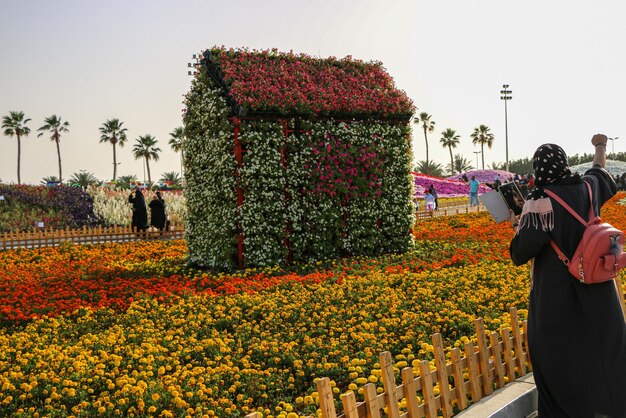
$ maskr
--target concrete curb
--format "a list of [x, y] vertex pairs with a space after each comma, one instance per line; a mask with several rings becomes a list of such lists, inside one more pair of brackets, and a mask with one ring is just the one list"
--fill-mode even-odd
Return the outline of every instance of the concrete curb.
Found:
[[471, 418], [531, 418], [537, 416], [537, 392], [532, 373], [530, 373], [496, 391], [491, 395], [470, 406], [469, 408], [454, 417]]

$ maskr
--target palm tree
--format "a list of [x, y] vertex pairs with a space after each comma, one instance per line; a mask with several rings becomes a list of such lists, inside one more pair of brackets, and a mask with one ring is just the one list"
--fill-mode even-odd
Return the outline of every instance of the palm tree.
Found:
[[[417, 163], [414, 169], [414, 171], [421, 173], [427, 174], [437, 177], [444, 177], [444, 172], [443, 167], [437, 163], [431, 162], [428, 164], [423, 160]], [[427, 170], [429, 171], [428, 174]]]
[[170, 185], [175, 187], [180, 186], [181, 177], [180, 176], [177, 172], [173, 171], [169, 172], [167, 172], [163, 173], [159, 181], [163, 183], [170, 184]]
[[450, 165], [451, 175], [454, 175], [454, 161], [453, 157], [452, 148], [456, 148], [459, 144], [460, 140], [460, 135], [456, 134], [455, 130], [449, 128], [442, 132], [442, 136], [440, 142], [443, 147], [448, 147], [449, 149], [451, 161]]
[[466, 172], [472, 169], [473, 167], [470, 161], [468, 160], [460, 154], [455, 154], [454, 159], [454, 168], [455, 172], [460, 173]]
[[41, 185], [45, 185], [46, 186], [51, 183], [60, 183], [58, 178], [55, 176], [53, 176], [43, 177], [40, 183]]
[[481, 146], [482, 168], [484, 171], [484, 145], [486, 144], [490, 150], [493, 145], [494, 140], [494, 136], [491, 132], [489, 127], [485, 125], [481, 125], [475, 129], [471, 135], [473, 145], [480, 144]]
[[435, 122], [430, 120], [431, 117], [432, 116], [425, 112], [421, 112], [417, 118], [415, 118], [415, 123], [419, 125], [420, 121], [422, 123], [422, 127], [424, 131], [425, 140], [426, 146], [426, 158], [425, 163], [426, 161], [425, 169], [426, 169], [425, 173], [429, 175], [429, 150], [428, 145], [427, 132], [434, 132]]
[[124, 176], [119, 176], [116, 182], [116, 186], [117, 186], [124, 189], [130, 189], [132, 184], [137, 182], [137, 177], [133, 175], [126, 175]]
[[170, 133], [170, 137], [169, 144], [173, 151], [181, 153], [181, 167], [180, 176], [183, 177], [183, 166], [184, 156], [183, 143], [185, 138], [184, 129], [183, 127], [177, 127]]
[[52, 115], [44, 119], [45, 124], [38, 129], [41, 133], [37, 134], [39, 138], [47, 131], [51, 133], [50, 139], [56, 143], [57, 152], [58, 158], [59, 174], [58, 181], [62, 183], [62, 171], [60, 149], [60, 140], [62, 132], [69, 132], [69, 121], [62, 122], [60, 116]]
[[122, 148], [127, 139], [126, 134], [127, 128], [122, 128], [123, 122], [118, 121], [120, 120], [115, 118], [106, 121], [99, 129], [101, 134], [99, 143], [108, 142], [113, 145], [113, 163], [114, 167], [113, 172], [113, 182], [116, 178], [117, 166], [118, 164], [116, 158], [116, 144], [119, 144]]
[[18, 144], [17, 169], [18, 184], [21, 184], [20, 166], [21, 156], [21, 136], [27, 137], [31, 130], [25, 125], [32, 119], [24, 119], [24, 112], [18, 111], [11, 111], [9, 116], [4, 116], [2, 126], [4, 130], [4, 135], [12, 137], [16, 136]]
[[154, 136], [148, 134], [140, 136], [136, 139], [136, 143], [133, 147], [133, 154], [136, 159], [145, 158], [146, 165], [148, 176], [148, 183], [150, 187], [152, 183], [150, 171], [149, 160], [151, 159], [155, 161], [158, 161], [161, 149], [155, 146], [157, 142]]
[[94, 174], [85, 170], [80, 170], [79, 172], [72, 174], [69, 180], [70, 184], [81, 186], [84, 190], [89, 186], [94, 185], [98, 185], [100, 182], [95, 176]]

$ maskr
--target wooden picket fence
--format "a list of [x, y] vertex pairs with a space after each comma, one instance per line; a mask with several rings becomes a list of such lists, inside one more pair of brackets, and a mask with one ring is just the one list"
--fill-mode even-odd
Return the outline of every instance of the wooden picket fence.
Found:
[[58, 245], [64, 242], [70, 242], [80, 244], [91, 244], [111, 242], [126, 242], [150, 239], [182, 239], [184, 236], [184, 229], [182, 225], [171, 225], [169, 230], [162, 233], [158, 230], [152, 228], [140, 233], [134, 232], [130, 226], [114, 226], [106, 227], [100, 226], [87, 228], [86, 226], [81, 229], [68, 229], [36, 228], [30, 231], [22, 232], [7, 232], [0, 234], [0, 250], [15, 248], [32, 248]]
[[[453, 348], [450, 352], [450, 360], [446, 360], [442, 337], [439, 333], [432, 335], [432, 343], [434, 350], [434, 368], [428, 360], [420, 360], [417, 369], [406, 367], [399, 372], [403, 383], [396, 385], [393, 355], [387, 351], [380, 354], [380, 363], [382, 371], [383, 392], [378, 395], [375, 383], [369, 383], [363, 386], [364, 401], [358, 403], [354, 391], [349, 391], [340, 396], [343, 412], [339, 416], [336, 411], [336, 401], [329, 378], [321, 378], [316, 383], [320, 410], [322, 418], [418, 418], [451, 417], [474, 403], [532, 370], [528, 355], [527, 322], [523, 321], [521, 331], [517, 310], [511, 307], [510, 312], [511, 328], [502, 328], [499, 332], [486, 333], [482, 318], [476, 319], [475, 324], [477, 339], [477, 347], [468, 341], [464, 346], [462, 351], [458, 348]], [[262, 414], [254, 411], [245, 418], [261, 418]], [[402, 400], [406, 406], [401, 413], [400, 403]]]
[[424, 205], [421, 205], [419, 210], [415, 212], [416, 220], [426, 220], [435, 217], [464, 214], [472, 213], [476, 212], [485, 211], [485, 206], [474, 206], [472, 207], [468, 205], [464, 206], [460, 205], [456, 206], [445, 207], [441, 207], [440, 209], [432, 211], [428, 211], [421, 207]]

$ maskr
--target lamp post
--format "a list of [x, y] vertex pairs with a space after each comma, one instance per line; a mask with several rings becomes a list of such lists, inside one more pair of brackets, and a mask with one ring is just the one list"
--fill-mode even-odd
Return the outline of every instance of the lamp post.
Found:
[[[619, 137], [615, 137], [613, 138], [608, 138], [609, 141], [610, 139], [612, 146], [612, 152], [610, 152], [614, 155], [614, 141], [619, 139]], [[612, 157], [614, 158], [616, 157]]]
[[505, 138], [506, 156], [506, 160], [505, 167], [506, 171], [509, 171], [509, 165], [508, 142], [508, 124], [507, 105], [507, 101], [512, 99], [512, 90], [509, 90], [509, 85], [503, 83], [501, 93], [501, 100], [504, 100], [505, 108]]
[[478, 169], [479, 162], [478, 157], [479, 153], [480, 155], [482, 151], [473, 151], [476, 156], [476, 169]]

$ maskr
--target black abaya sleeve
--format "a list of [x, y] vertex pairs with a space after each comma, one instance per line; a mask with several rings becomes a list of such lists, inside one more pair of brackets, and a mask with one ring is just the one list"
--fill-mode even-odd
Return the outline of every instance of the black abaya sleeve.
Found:
[[518, 266], [526, 263], [537, 256], [544, 250], [544, 246], [549, 245], [551, 238], [548, 233], [532, 226], [527, 226], [527, 227], [520, 229], [511, 242], [509, 250], [513, 263]]

